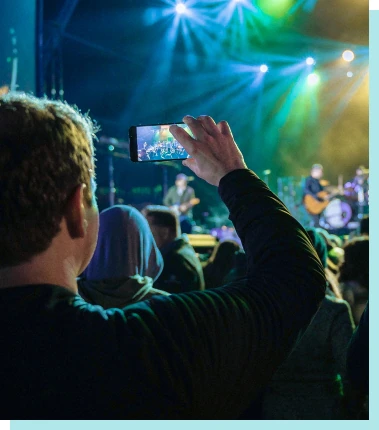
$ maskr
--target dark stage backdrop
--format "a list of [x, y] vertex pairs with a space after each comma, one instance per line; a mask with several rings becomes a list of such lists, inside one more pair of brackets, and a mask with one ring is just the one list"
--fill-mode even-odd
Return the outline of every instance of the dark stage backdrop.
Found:
[[36, 57], [35, 53], [36, 41], [36, 0], [7, 0], [1, 2], [0, 11], [0, 87], [8, 87], [13, 90], [18, 90], [35, 93], [36, 79]]
[[[283, 2], [248, 0], [240, 2], [229, 22], [224, 23], [225, 13], [232, 1], [185, 0], [194, 15], [176, 15], [173, 6], [177, 2], [170, 0], [55, 0], [45, 2], [45, 40], [49, 40], [51, 33], [61, 35], [60, 48], [63, 69], [64, 99], [74, 104], [97, 120], [103, 129], [98, 136], [114, 137], [126, 142], [128, 128], [132, 125], [180, 121], [183, 115], [210, 114], [217, 120], [227, 119], [248, 165], [262, 177], [270, 169], [269, 184], [276, 191], [277, 178], [295, 177], [296, 181], [309, 174], [310, 165], [317, 162], [324, 165], [325, 178], [336, 186], [340, 174], [346, 181], [352, 177], [358, 164], [368, 165], [368, 0], [290, 0]], [[168, 165], [131, 163], [117, 147], [114, 154], [114, 179], [117, 190], [116, 201], [139, 206], [148, 202], [161, 203], [166, 176], [170, 186], [180, 171], [191, 174], [180, 162], [172, 162]], [[212, 219], [212, 225], [226, 223], [227, 211], [220, 201], [216, 188], [196, 178], [191, 184], [202, 202], [194, 209], [195, 216]], [[99, 201], [101, 208], [107, 205], [110, 183], [107, 145], [96, 143], [98, 164]], [[299, 6], [282, 18], [262, 13], [245, 5], [284, 3]], [[307, 75], [312, 69], [319, 74], [319, 85], [307, 86]], [[345, 63], [340, 56], [345, 49], [353, 49], [356, 57], [352, 63]], [[61, 19], [67, 2], [75, 6], [69, 20]], [[314, 69], [306, 66], [305, 59], [312, 55], [316, 61]], [[268, 64], [269, 70], [263, 77], [258, 66]], [[52, 97], [48, 85], [45, 92]], [[346, 77], [349, 70], [353, 74], [351, 78]]]

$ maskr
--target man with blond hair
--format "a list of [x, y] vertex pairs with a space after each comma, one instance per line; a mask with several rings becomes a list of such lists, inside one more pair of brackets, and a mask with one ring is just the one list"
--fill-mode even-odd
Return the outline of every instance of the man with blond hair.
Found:
[[309, 323], [324, 295], [325, 281], [322, 267], [304, 231], [279, 200], [254, 173], [248, 170], [226, 122], [215, 124], [211, 117], [184, 118], [195, 138], [174, 126], [170, 130], [192, 157], [185, 162], [197, 175], [217, 186], [244, 245], [248, 261], [248, 278], [244, 281], [208, 291], [185, 293], [155, 298], [119, 309], [108, 309], [88, 304], [77, 294], [76, 278], [84, 270], [95, 248], [98, 228], [98, 212], [94, 198], [95, 188], [91, 122], [66, 104], [27, 96], [10, 94], [0, 98], [0, 303], [1, 343], [0, 374], [3, 393], [0, 416], [12, 419], [124, 419], [201, 418], [226, 419], [237, 418], [255, 398], [290, 351], [299, 335]]

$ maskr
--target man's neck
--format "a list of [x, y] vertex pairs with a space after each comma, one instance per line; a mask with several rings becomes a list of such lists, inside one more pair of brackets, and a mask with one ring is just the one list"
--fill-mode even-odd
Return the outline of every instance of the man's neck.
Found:
[[47, 262], [46, 259], [34, 259], [32, 262], [24, 263], [17, 266], [1, 269], [0, 270], [0, 289], [3, 288], [17, 287], [25, 285], [50, 284], [60, 286], [65, 288], [76, 294], [78, 292], [75, 271], [73, 270], [73, 266], [69, 261], [65, 261], [64, 264], [54, 264], [54, 261]]

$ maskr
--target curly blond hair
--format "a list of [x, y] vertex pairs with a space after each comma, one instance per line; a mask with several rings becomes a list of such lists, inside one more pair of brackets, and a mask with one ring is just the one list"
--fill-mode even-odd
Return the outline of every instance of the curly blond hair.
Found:
[[33, 96], [20, 93], [11, 93], [0, 97], [0, 268], [12, 266], [28, 261], [35, 255], [44, 251], [48, 248], [52, 240], [60, 230], [60, 225], [68, 199], [78, 185], [85, 183], [85, 199], [89, 206], [94, 204], [91, 182], [94, 177], [94, 150], [92, 141], [96, 128], [88, 116], [80, 114], [78, 110], [66, 103], [37, 98]]

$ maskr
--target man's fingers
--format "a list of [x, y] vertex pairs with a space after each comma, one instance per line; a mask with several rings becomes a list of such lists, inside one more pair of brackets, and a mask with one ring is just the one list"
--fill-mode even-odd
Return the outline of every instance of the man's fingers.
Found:
[[219, 134], [219, 130], [214, 120], [209, 116], [202, 115], [197, 118], [197, 120], [201, 123], [203, 127], [207, 132], [209, 134], [214, 137], [218, 136]]
[[196, 161], [190, 157], [182, 162], [183, 166], [187, 167], [195, 173], [196, 173], [195, 171]]
[[222, 121], [217, 124], [217, 127], [219, 130], [223, 135], [233, 137], [231, 130], [228, 123], [226, 121]]
[[172, 134], [177, 141], [183, 146], [188, 153], [188, 154], [192, 155], [192, 154], [194, 150], [194, 145], [196, 144], [196, 140], [191, 137], [183, 128], [176, 125], [172, 125], [169, 129], [171, 134]]
[[201, 140], [205, 137], [207, 133], [201, 122], [195, 119], [194, 117], [188, 115], [183, 118], [183, 122], [188, 125], [196, 140]]

